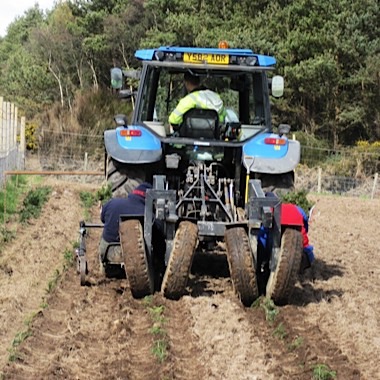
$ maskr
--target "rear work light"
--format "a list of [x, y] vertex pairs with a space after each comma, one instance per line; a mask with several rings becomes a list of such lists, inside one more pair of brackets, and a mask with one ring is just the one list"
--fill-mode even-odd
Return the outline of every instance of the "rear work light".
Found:
[[124, 129], [120, 131], [120, 135], [126, 137], [140, 137], [142, 134], [141, 130], [134, 130]]
[[286, 139], [279, 138], [275, 138], [271, 137], [272, 138], [265, 138], [264, 140], [265, 144], [270, 145], [286, 145]]

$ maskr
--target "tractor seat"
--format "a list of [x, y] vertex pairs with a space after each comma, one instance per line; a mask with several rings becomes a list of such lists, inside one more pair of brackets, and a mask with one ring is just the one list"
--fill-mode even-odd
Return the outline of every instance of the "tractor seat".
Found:
[[220, 134], [219, 127], [219, 117], [217, 111], [209, 109], [203, 109], [193, 108], [186, 112], [183, 117], [183, 121], [180, 127], [179, 132], [179, 136], [184, 137], [200, 139], [219, 139]]

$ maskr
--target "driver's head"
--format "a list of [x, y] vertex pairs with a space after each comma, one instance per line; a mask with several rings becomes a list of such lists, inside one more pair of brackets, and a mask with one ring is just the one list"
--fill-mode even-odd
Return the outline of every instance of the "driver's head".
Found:
[[200, 77], [194, 75], [189, 72], [185, 72], [184, 77], [184, 81], [187, 91], [191, 91], [196, 88], [200, 86]]

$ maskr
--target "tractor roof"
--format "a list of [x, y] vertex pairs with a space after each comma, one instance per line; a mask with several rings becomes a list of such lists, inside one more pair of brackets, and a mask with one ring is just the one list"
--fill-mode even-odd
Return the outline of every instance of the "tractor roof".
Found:
[[276, 65], [276, 59], [271, 56], [257, 54], [249, 49], [234, 49], [228, 48], [224, 49], [218, 48], [209, 48], [187, 47], [170, 46], [168, 47], [162, 46], [155, 49], [149, 49], [137, 50], [135, 53], [135, 57], [140, 60], [145, 61], [176, 62], [195, 64], [206, 64], [227, 66], [231, 66], [270, 67]]

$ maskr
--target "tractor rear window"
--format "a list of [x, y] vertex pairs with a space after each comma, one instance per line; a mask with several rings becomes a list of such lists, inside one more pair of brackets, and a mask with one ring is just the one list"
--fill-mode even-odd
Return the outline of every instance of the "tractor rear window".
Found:
[[[226, 122], [229, 122], [256, 125], [265, 125], [265, 109], [264, 105], [266, 101], [264, 94], [262, 77], [263, 73], [259, 72], [252, 73], [242, 72], [214, 71], [208, 70], [202, 71], [196, 72], [200, 76], [201, 84], [201, 88], [206, 88], [218, 93], [222, 100], [227, 112], [226, 117]], [[141, 93], [141, 102], [136, 121], [153, 121], [160, 122], [167, 126], [170, 113], [176, 108], [179, 101], [187, 94], [183, 79], [184, 75], [184, 70], [174, 72], [164, 67], [160, 67], [148, 66], [147, 73]]]

